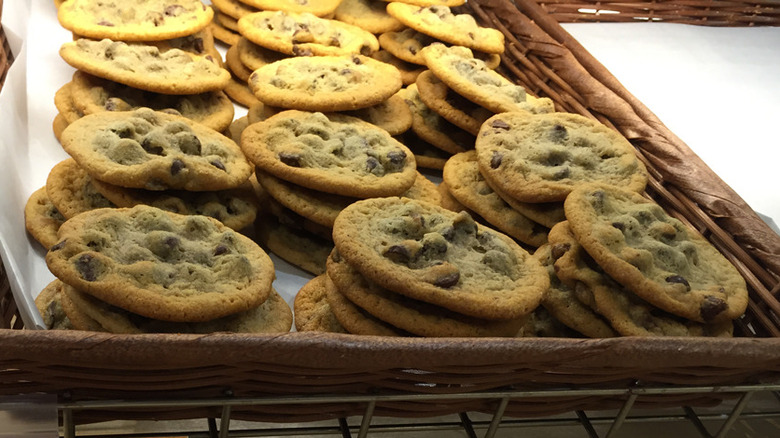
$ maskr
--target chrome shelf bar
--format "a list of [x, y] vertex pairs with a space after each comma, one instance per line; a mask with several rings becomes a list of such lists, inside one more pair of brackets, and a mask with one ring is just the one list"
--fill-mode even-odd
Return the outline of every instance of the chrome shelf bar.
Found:
[[[474, 422], [464, 413], [458, 426], [462, 428], [471, 436], [476, 436], [475, 426], [485, 430], [484, 438], [492, 438], [499, 428], [525, 426], [554, 426], [578, 424], [583, 427], [591, 438], [599, 438], [593, 424], [606, 424], [610, 426], [605, 437], [613, 437], [624, 423], [629, 422], [668, 420], [691, 422], [705, 438], [713, 437], [704, 426], [702, 420], [723, 420], [725, 414], [697, 415], [692, 408], [684, 407], [686, 415], [674, 416], [651, 416], [631, 417], [630, 412], [637, 398], [641, 395], [726, 393], [740, 395], [740, 399], [729, 413], [715, 437], [723, 438], [739, 419], [752, 418], [763, 415], [767, 418], [780, 418], [780, 412], [749, 414], [743, 412], [754, 393], [771, 392], [780, 407], [780, 384], [762, 384], [756, 385], [671, 387], [646, 387], [636, 386], [620, 389], [587, 389], [507, 390], [451, 394], [400, 394], [334, 395], [283, 397], [253, 397], [247, 398], [229, 397], [193, 400], [115, 400], [62, 402], [58, 404], [63, 420], [63, 437], [68, 438], [76, 437], [74, 414], [81, 410], [156, 408], [177, 407], [220, 407], [222, 411], [218, 436], [210, 432], [210, 437], [224, 438], [242, 436], [243, 431], [230, 431], [230, 417], [232, 408], [239, 406], [340, 403], [346, 402], [367, 403], [357, 431], [358, 438], [366, 437], [369, 433], [388, 429], [388, 425], [370, 425], [377, 402], [390, 401], [456, 400], [473, 399], [498, 400], [497, 407], [490, 421]], [[503, 418], [505, 409], [512, 399], [530, 399], [543, 397], [595, 396], [627, 396], [626, 401], [614, 417], [589, 418], [583, 411], [576, 411], [577, 419], [520, 420]], [[352, 426], [347, 425], [344, 418], [337, 431], [346, 437], [351, 437]], [[427, 427], [452, 427], [452, 423], [432, 423]], [[403, 429], [404, 425], [400, 422], [391, 426]], [[252, 436], [266, 436], [254, 431]], [[279, 435], [279, 429], [274, 429], [274, 434]], [[332, 429], [322, 434], [334, 433]]]

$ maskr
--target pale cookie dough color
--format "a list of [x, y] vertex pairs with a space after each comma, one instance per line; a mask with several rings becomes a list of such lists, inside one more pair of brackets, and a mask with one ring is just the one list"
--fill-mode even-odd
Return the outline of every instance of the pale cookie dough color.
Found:
[[316, 16], [321, 17], [327, 16], [334, 13], [334, 12], [341, 2], [341, 0], [240, 0], [245, 4], [261, 10], [278, 11], [283, 11], [297, 13], [309, 13]]
[[365, 55], [370, 55], [379, 49], [379, 43], [374, 35], [356, 26], [334, 20], [320, 18], [308, 13], [289, 13], [281, 11], [262, 11], [241, 17], [238, 22], [239, 32], [250, 41], [266, 48], [291, 55], [338, 55], [358, 53]]
[[345, 208], [337, 218], [333, 228], [333, 238], [340, 255], [367, 279], [389, 290], [460, 313], [484, 319], [515, 319], [529, 314], [538, 306], [549, 283], [548, 275], [540, 263], [506, 235], [477, 223], [466, 212], [456, 213], [428, 203], [401, 198], [386, 197], [359, 201]]
[[388, 14], [386, 10], [386, 4], [373, 0], [342, 0], [334, 14], [334, 19], [357, 26], [374, 34], [379, 34], [390, 31], [399, 30], [405, 26], [402, 23]]
[[569, 225], [577, 240], [587, 252], [610, 277], [649, 303], [670, 313], [703, 323], [717, 323], [738, 318], [744, 313], [748, 303], [748, 293], [744, 279], [732, 264], [711, 244], [694, 230], [669, 215], [657, 204], [636, 193], [612, 186], [590, 184], [574, 189], [563, 204]]
[[197, 214], [211, 217], [218, 220], [227, 226], [238, 231], [252, 224], [256, 218], [258, 210], [258, 204], [257, 197], [248, 183], [236, 189], [194, 192], [177, 190], [155, 191], [122, 187], [93, 179], [92, 183], [99, 192], [118, 207], [131, 207], [141, 204], [153, 206], [171, 212], [181, 214]]
[[445, 164], [442, 175], [450, 193], [461, 203], [482, 217], [495, 228], [524, 243], [533, 247], [538, 247], [547, 242], [547, 234], [549, 230], [515, 210], [487, 185], [479, 170], [474, 150], [453, 155]]
[[427, 66], [433, 74], [455, 92], [477, 104], [495, 113], [514, 111], [527, 111], [531, 113], [550, 113], [554, 111], [553, 102], [548, 98], [536, 98], [527, 94], [523, 87], [515, 84], [486, 65], [485, 61], [474, 57], [472, 51], [467, 48], [456, 46], [448, 47], [440, 43], [434, 43], [422, 50], [422, 55]]
[[355, 197], [390, 196], [401, 194], [413, 185], [417, 174], [415, 161], [411, 151], [393, 138], [385, 131], [359, 119], [343, 115], [314, 113], [290, 110], [276, 114], [264, 121], [250, 125], [242, 134], [241, 146], [248, 158], [256, 164], [258, 168], [277, 177], [299, 185], [321, 191]]
[[562, 222], [551, 229], [549, 240], [552, 249], [554, 248], [557, 258], [554, 263], [554, 269], [561, 281], [572, 287], [578, 299], [592, 308], [610, 322], [618, 333], [628, 336], [731, 336], [734, 324], [729, 320], [713, 325], [704, 324], [674, 316], [651, 305], [617, 283], [613, 279], [603, 272], [577, 241], [566, 221]]
[[389, 291], [367, 280], [334, 251], [328, 259], [327, 274], [340, 292], [353, 303], [378, 319], [416, 335], [423, 336], [452, 337], [499, 336], [510, 337], [515, 336], [525, 321], [525, 318], [493, 321], [470, 317]]
[[395, 94], [402, 86], [400, 73], [395, 67], [366, 56], [352, 55], [340, 56], [294, 57], [278, 61], [260, 68], [249, 76], [249, 86], [257, 98], [265, 104], [271, 106], [311, 111], [346, 111], [370, 107], [385, 101]]
[[257, 307], [269, 297], [275, 274], [273, 262], [259, 246], [248, 238], [207, 217], [177, 215], [149, 206], [138, 206], [131, 209], [99, 209], [84, 213], [66, 222], [59, 230], [60, 241], [50, 249], [46, 256], [48, 268], [64, 282], [107, 303], [150, 318], [172, 321], [205, 321]]
[[[554, 265], [555, 259], [551, 250], [551, 245], [545, 244], [537, 249], [533, 255], [546, 269], [550, 278], [550, 289], [546, 292], [541, 304], [551, 317], [568, 327], [588, 337], [597, 338], [613, 337], [619, 335], [602, 317], [576, 298], [574, 290], [562, 282], [558, 276]], [[561, 256], [557, 252], [555, 256]]]
[[57, 243], [57, 231], [61, 225], [66, 219], [57, 209], [48, 197], [45, 187], [41, 187], [31, 194], [26, 203], [24, 212], [26, 229], [31, 236], [45, 248], [47, 249]]
[[220, 332], [243, 333], [280, 333], [289, 332], [292, 325], [292, 311], [282, 297], [274, 289], [262, 304], [254, 308], [212, 320], [200, 322], [175, 322], [158, 320], [140, 316], [101, 301], [66, 284], [61, 288], [73, 307], [67, 310], [83, 313], [85, 317], [98, 322], [103, 328], [112, 333], [211, 333]]
[[647, 181], [647, 170], [638, 158], [633, 146], [620, 134], [597, 121], [576, 114], [560, 113], [532, 115], [522, 112], [496, 114], [484, 123], [477, 137], [476, 148], [480, 171], [488, 182], [510, 197], [525, 202], [551, 202], [564, 200], [570, 191], [579, 185], [590, 182], [597, 182], [619, 186], [638, 192], [643, 191]]
[[455, 45], [462, 46], [489, 53], [502, 53], [504, 49], [504, 35], [499, 30], [479, 26], [470, 14], [454, 14], [448, 6], [437, 5], [433, 6], [416, 6], [393, 1], [387, 5], [387, 12], [410, 28], [439, 40]]
[[202, 124], [217, 131], [221, 131], [228, 127], [234, 118], [234, 108], [230, 100], [224, 92], [217, 91], [188, 95], [174, 95], [153, 93], [94, 76], [81, 71], [76, 71], [71, 82], [70, 90], [74, 105], [85, 114], [91, 114], [106, 111], [129, 111], [144, 107], [180, 115]]
[[119, 1], [68, 0], [58, 10], [58, 19], [62, 26], [76, 34], [87, 38], [96, 39], [108, 38], [113, 40], [136, 41], [156, 41], [175, 38], [192, 34], [206, 27], [213, 19], [213, 10], [199, 0], [163, 0]]
[[66, 218], [70, 218], [82, 212], [97, 208], [116, 207], [113, 203], [102, 195], [96, 188], [92, 179], [84, 169], [80, 167], [74, 159], [68, 158], [54, 165], [47, 178], [46, 189], [49, 198], [56, 208]]
[[157, 47], [140, 44], [128, 44], [124, 42], [105, 39], [97, 41], [82, 38], [62, 45], [58, 53], [69, 65], [92, 75], [124, 84], [132, 87], [164, 94], [194, 94], [224, 89], [230, 79], [230, 73], [206, 56], [199, 56], [177, 49], [172, 49], [162, 52]]
[[327, 277], [324, 273], [313, 278], [305, 284], [296, 294], [293, 306], [296, 330], [300, 332], [307, 331], [316, 331], [338, 333], [347, 333], [343, 326], [341, 325], [331, 311], [326, 295], [327, 288], [326, 283]]
[[93, 178], [124, 187], [152, 190], [179, 189], [198, 191], [234, 188], [246, 182], [252, 172], [252, 168], [239, 147], [232, 140], [217, 132], [183, 117], [154, 111], [144, 108], [131, 112], [106, 112], [85, 116], [67, 127], [62, 134], [63, 147]]

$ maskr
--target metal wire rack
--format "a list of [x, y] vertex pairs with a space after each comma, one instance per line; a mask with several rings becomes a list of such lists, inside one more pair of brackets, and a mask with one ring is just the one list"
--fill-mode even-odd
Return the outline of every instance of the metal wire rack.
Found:
[[[57, 404], [63, 419], [63, 437], [69, 438], [78, 436], [72, 414], [80, 410], [129, 410], [180, 407], [217, 407], [222, 410], [220, 418], [207, 418], [208, 431], [199, 432], [177, 431], [191, 438], [203, 437], [214, 438], [243, 437], [340, 435], [347, 438], [355, 434], [359, 438], [366, 437], [370, 433], [438, 431], [460, 429], [470, 438], [482, 437], [493, 438], [500, 429], [539, 427], [581, 426], [590, 438], [601, 438], [595, 426], [600, 424], [608, 428], [603, 438], [614, 438], [625, 423], [690, 422], [703, 438], [726, 437], [738, 420], [754, 419], [780, 419], [780, 385], [694, 386], [687, 387], [671, 386], [644, 387], [638, 382], [629, 389], [566, 389], [530, 391], [512, 389], [449, 395], [431, 394], [331, 395], [296, 397], [267, 397], [233, 398], [228, 390], [223, 398], [190, 400], [178, 399], [151, 401], [126, 401], [64, 402]], [[350, 424], [346, 418], [339, 418], [334, 426], [295, 426], [231, 430], [231, 408], [238, 406], [254, 406], [315, 404], [349, 402], [365, 404], [365, 409], [358, 425]], [[496, 407], [487, 420], [473, 420], [468, 412], [459, 414], [459, 421], [433, 421], [419, 422], [399, 421], [372, 425], [376, 403], [416, 401], [454, 400], [481, 399], [494, 400]], [[505, 410], [510, 400], [520, 398], [525, 399], [595, 395], [606, 396], [627, 396], [624, 405], [613, 414], [589, 415], [580, 409], [574, 412], [575, 417], [513, 419], [504, 417]], [[733, 396], [735, 401], [721, 405], [716, 412], [699, 414], [694, 407], [682, 406], [682, 413], [631, 413], [636, 400], [643, 396], [683, 395], [720, 394]], [[745, 409], [756, 394], [762, 394], [770, 397], [777, 409], [763, 409], [749, 413]], [[705, 425], [705, 421], [722, 421], [714, 435]], [[116, 434], [111, 437], [129, 437], [138, 435]], [[168, 432], [157, 436], [171, 436]]]

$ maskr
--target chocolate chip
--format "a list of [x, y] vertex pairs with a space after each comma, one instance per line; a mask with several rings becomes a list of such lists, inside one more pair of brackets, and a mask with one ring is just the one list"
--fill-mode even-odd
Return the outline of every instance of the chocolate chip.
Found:
[[332, 47], [341, 47], [341, 42], [336, 36], [332, 37], [328, 40], [328, 45]]
[[63, 248], [65, 245], [67, 241], [67, 239], [66, 239], [57, 243], [51, 247], [50, 247], [49, 251], [57, 251]]
[[342, 69], [339, 72], [340, 75], [350, 75], [348, 74], [352, 73], [352, 69], [346, 68]]
[[411, 259], [411, 254], [410, 249], [403, 245], [392, 245], [384, 251], [383, 256], [387, 258], [396, 263], [408, 263]]
[[163, 147], [157, 144], [153, 137], [145, 137], [141, 142], [142, 148], [147, 152], [151, 154], [158, 155], [163, 155]]
[[157, 12], [150, 12], [147, 16], [147, 20], [152, 21], [155, 27], [159, 26], [163, 24], [164, 24], [165, 20], [164, 16], [161, 13]]
[[134, 137], [134, 128], [130, 125], [123, 125], [110, 129], [110, 130], [120, 138], [130, 138]]
[[372, 172], [380, 164], [378, 160], [374, 157], [370, 156], [368, 156], [366, 160], [366, 167], [369, 172]]
[[704, 321], [707, 322], [714, 320], [718, 315], [727, 310], [728, 306], [726, 302], [720, 298], [712, 296], [706, 296], [700, 307], [700, 313]]
[[626, 228], [625, 225], [625, 224], [618, 222], [613, 222], [611, 225], [615, 228], [619, 229], [622, 232], [624, 232]]
[[501, 165], [503, 157], [503, 156], [504, 155], [497, 151], [494, 151], [492, 157], [491, 156], [490, 166], [492, 169], [496, 169]]
[[392, 169], [399, 169], [403, 167], [406, 161], [407, 155], [403, 150], [395, 150], [388, 153], [387, 156]]
[[301, 167], [301, 161], [300, 163], [301, 158], [300, 154], [287, 152], [279, 152], [279, 158], [281, 162], [289, 166], [296, 167]]
[[214, 255], [217, 256], [227, 253], [229, 251], [227, 246], [226, 246], [222, 244], [218, 244], [214, 251]]
[[75, 266], [77, 270], [80, 274], [83, 279], [87, 281], [93, 281], [97, 280], [97, 273], [99, 266], [99, 262], [90, 254], [82, 254], [75, 262]]
[[292, 50], [294, 55], [297, 56], [312, 56], [312, 52], [310, 48], [303, 48], [295, 44], [294, 43]]
[[108, 111], [115, 111], [117, 106], [117, 101], [116, 103], [115, 98], [108, 98], [104, 104], [104, 109]]
[[174, 236], [170, 236], [164, 239], [164, 244], [170, 248], [172, 249], [178, 247], [180, 243], [180, 239]]
[[559, 243], [555, 244], [551, 247], [551, 255], [553, 260], [557, 260], [561, 257], [568, 251], [572, 248], [570, 243]]
[[173, 4], [166, 7], [164, 11], [166, 16], [172, 16], [174, 17], [180, 15], [184, 9], [185, 8], [181, 5], [177, 4]]
[[111, 27], [115, 26], [113, 23], [104, 19], [103, 19], [96, 23], [100, 26], [106, 26]]
[[568, 131], [563, 125], [557, 124], [554, 125], [549, 134], [549, 139], [556, 143], [560, 143], [564, 141], [568, 136]]
[[449, 273], [441, 276], [436, 279], [433, 284], [438, 287], [445, 288], [449, 288], [456, 285], [459, 282], [460, 276], [459, 270], [455, 272]]
[[192, 42], [192, 49], [198, 53], [203, 53], [205, 49], [204, 45], [203, 40], [202, 38], [195, 38]]
[[223, 171], [226, 171], [226, 168], [224, 164], [219, 160], [212, 160], [210, 163], [210, 164], [219, 169]]
[[355, 56], [352, 57], [352, 62], [357, 65], [361, 65], [363, 63], [361, 59], [359, 57]]
[[569, 177], [571, 172], [569, 167], [568, 166], [557, 170], [552, 176], [552, 179], [558, 181], [556, 180], [561, 180]]
[[332, 251], [330, 256], [333, 261], [337, 263], [341, 262], [342, 259], [340, 253], [337, 249], [333, 248], [335, 249]]
[[504, 121], [500, 119], [496, 119], [492, 121], [491, 126], [492, 127], [497, 129], [508, 130], [511, 128], [509, 124]]
[[597, 190], [591, 193], [591, 201], [591, 205], [599, 212], [603, 211], [605, 198], [605, 193], [601, 190]]
[[171, 165], [170, 171], [171, 175], [176, 175], [182, 170], [186, 167], [186, 165], [182, 160], [178, 159], [174, 159]]
[[360, 54], [366, 56], [368, 56], [372, 54], [373, 50], [367, 45], [363, 45], [360, 49]]
[[468, 32], [468, 34], [467, 34], [470, 39], [474, 40], [475, 38], [475, 34], [472, 32]]
[[691, 289], [689, 282], [683, 277], [679, 275], [672, 275], [667, 277], [666, 276], [665, 281], [668, 283], [677, 283], [685, 285], [686, 289], [686, 291], [690, 291]]
[[454, 238], [455, 234], [455, 230], [453, 226], [448, 226], [439, 232], [445, 239], [446, 240], [451, 242]]
[[413, 55], [416, 55], [418, 51], [417, 50], [415, 47], [410, 47], [408, 48], [409, 52]]

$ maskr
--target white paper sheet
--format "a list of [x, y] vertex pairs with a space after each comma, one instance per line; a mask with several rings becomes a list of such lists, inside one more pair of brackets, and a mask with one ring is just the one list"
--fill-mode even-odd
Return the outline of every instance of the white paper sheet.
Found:
[[[780, 199], [774, 189], [779, 143], [772, 133], [780, 108], [780, 28], [710, 28], [652, 23], [625, 24], [581, 24], [564, 26], [577, 38], [674, 132], [684, 140], [756, 210], [776, 219], [780, 217]], [[0, 253], [26, 327], [42, 327], [42, 321], [34, 306], [33, 299], [54, 278], [45, 265], [42, 248], [25, 233], [23, 210], [29, 194], [44, 185], [50, 168], [67, 156], [53, 135], [52, 122], [57, 112], [53, 102], [54, 92], [71, 79], [73, 71], [58, 55], [59, 46], [73, 37], [57, 23], [55, 6], [51, 0], [5, 1], [3, 15], [3, 25], [17, 57], [0, 96], [0, 159], [4, 166], [0, 176]], [[291, 304], [295, 294], [311, 276], [272, 256], [277, 269], [276, 289]], [[244, 115], [239, 107], [236, 116]]]

